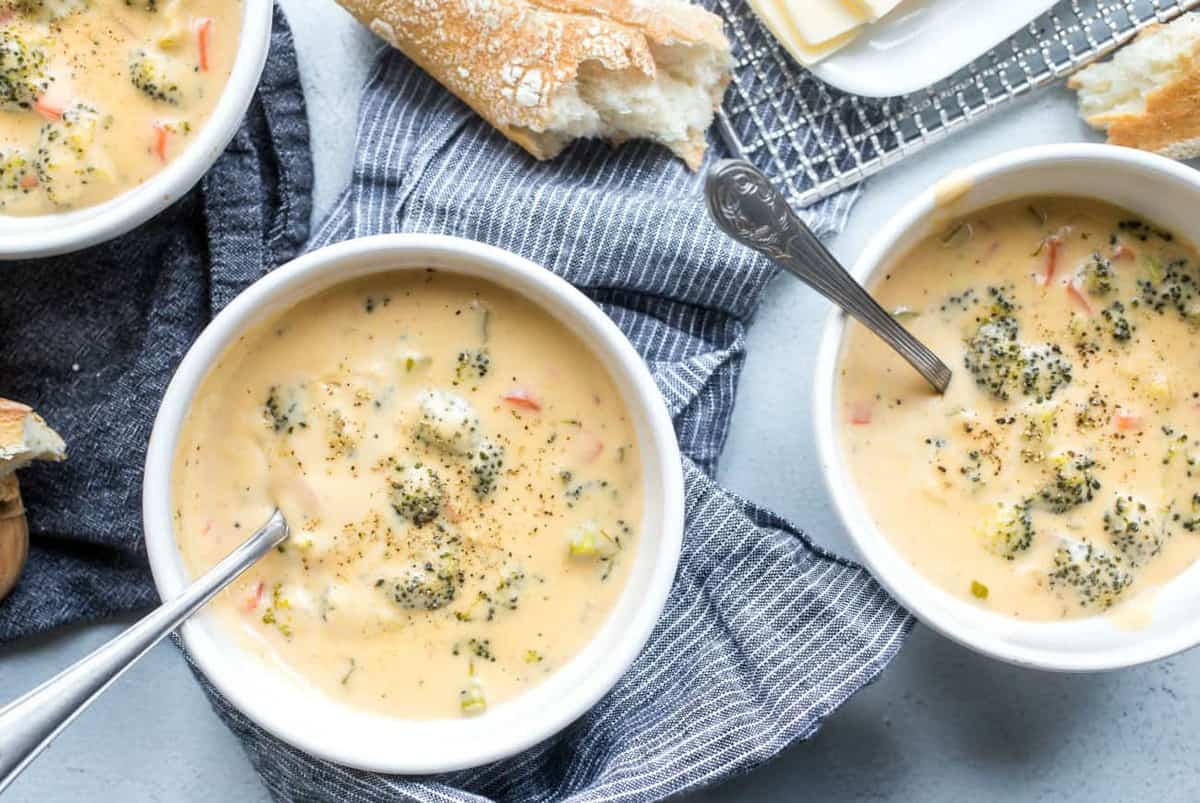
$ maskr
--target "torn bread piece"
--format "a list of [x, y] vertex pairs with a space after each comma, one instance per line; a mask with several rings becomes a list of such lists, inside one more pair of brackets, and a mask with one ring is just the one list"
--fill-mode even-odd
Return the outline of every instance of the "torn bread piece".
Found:
[[0, 398], [0, 477], [6, 476], [36, 460], [60, 461], [66, 458], [65, 444], [60, 436], [39, 416], [28, 405]]
[[509, 138], [539, 159], [551, 159], [577, 138], [604, 138], [616, 144], [644, 137], [665, 145], [695, 170], [701, 164], [706, 148], [705, 137], [729, 81], [732, 59], [720, 17], [681, 0], [340, 0], [341, 4], [380, 37], [394, 45]]
[[1132, 43], [1119, 50], [1111, 60], [1089, 66], [1071, 77], [1067, 86], [1077, 91], [1081, 116], [1093, 127], [1106, 131], [1109, 143], [1142, 149], [1177, 159], [1189, 159], [1200, 156], [1200, 14], [1186, 14], [1167, 25], [1154, 24], [1143, 30]]

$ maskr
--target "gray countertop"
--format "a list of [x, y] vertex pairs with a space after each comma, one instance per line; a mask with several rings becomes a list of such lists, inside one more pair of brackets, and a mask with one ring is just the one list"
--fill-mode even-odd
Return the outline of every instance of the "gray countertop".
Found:
[[[965, 799], [1075, 801], [1128, 799], [1195, 800], [1200, 772], [1189, 738], [1200, 725], [1200, 651], [1133, 670], [1090, 676], [1051, 675], [1014, 668], [979, 657], [920, 626], [885, 675], [833, 715], [814, 739], [787, 750], [769, 765], [693, 796], [705, 802], [798, 799], [829, 801], [894, 799], [961, 802]], [[168, 644], [157, 647], [78, 720], [14, 785], [5, 801], [37, 803], [90, 800], [265, 801], [268, 796], [233, 736], [216, 719], [177, 650]], [[749, 335], [749, 353], [720, 477], [729, 487], [801, 524], [816, 541], [838, 552], [851, 552], [816, 470], [809, 417], [810, 345], [828, 306], [797, 283], [781, 277], [770, 291]], [[316, 201], [320, 215], [349, 177], [357, 93], [375, 48], [374, 40], [328, 0], [281, 0], [295, 27], [312, 125], [317, 174]], [[1051, 89], [871, 180], [844, 233], [831, 242], [836, 255], [851, 262], [872, 233], [911, 196], [951, 169], [1016, 146], [1095, 138], [1075, 118], [1072, 100], [1065, 91]], [[105, 624], [79, 627], [0, 648], [0, 701], [11, 699], [90, 650], [133, 620], [129, 617]]]

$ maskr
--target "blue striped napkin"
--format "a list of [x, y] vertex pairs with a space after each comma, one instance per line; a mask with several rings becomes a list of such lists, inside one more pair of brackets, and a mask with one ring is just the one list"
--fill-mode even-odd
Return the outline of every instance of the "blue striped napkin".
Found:
[[[240, 738], [275, 799], [288, 801], [405, 799], [439, 801], [499, 799], [529, 801], [655, 800], [719, 780], [765, 761], [793, 742], [813, 735], [824, 717], [875, 676], [901, 646], [912, 621], [859, 566], [819, 550], [797, 527], [721, 489], [712, 478], [726, 435], [743, 358], [745, 328], [773, 271], [765, 262], [720, 235], [705, 216], [700, 180], [658, 147], [633, 143], [616, 151], [597, 143], [578, 144], [554, 162], [538, 164], [497, 134], [396, 51], [382, 52], [366, 86], [360, 113], [352, 181], [309, 247], [382, 232], [438, 232], [476, 239], [515, 251], [579, 285], [618, 324], [646, 359], [673, 415], [683, 455], [687, 498], [687, 530], [680, 567], [664, 614], [637, 663], [602, 702], [561, 734], [510, 760], [466, 771], [425, 778], [389, 777], [347, 769], [311, 758], [268, 735], [204, 684], [218, 713]], [[840, 229], [853, 198], [845, 194], [806, 212], [818, 233]]]

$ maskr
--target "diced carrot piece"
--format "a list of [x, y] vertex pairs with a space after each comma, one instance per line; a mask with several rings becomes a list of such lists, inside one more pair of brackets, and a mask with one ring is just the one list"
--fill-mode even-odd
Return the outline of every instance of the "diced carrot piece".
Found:
[[1141, 424], [1141, 418], [1134, 412], [1123, 408], [1119, 408], [1113, 419], [1114, 424], [1117, 429], [1123, 431], [1132, 431], [1140, 428]]
[[502, 395], [503, 400], [516, 407], [522, 409], [536, 412], [541, 410], [542, 406], [538, 399], [532, 394], [522, 389], [515, 388]]
[[1056, 272], [1060, 249], [1062, 244], [1061, 236], [1058, 233], [1047, 238], [1044, 242], [1047, 252], [1046, 263], [1044, 273], [1043, 284], [1048, 286], [1053, 279]]
[[170, 132], [169, 128], [164, 124], [160, 122], [154, 123], [155, 138], [154, 151], [163, 163], [166, 163], [167, 159], [168, 140]]
[[583, 459], [586, 464], [595, 461], [603, 452], [605, 447], [604, 441], [596, 435], [586, 431], [581, 433], [581, 437], [591, 439], [590, 443], [585, 443], [583, 454]]
[[861, 426], [868, 425], [872, 422], [873, 412], [872, 405], [870, 402], [858, 401], [849, 403], [849, 420], [852, 425]]
[[19, 183], [22, 188], [27, 189], [31, 189], [37, 187], [39, 183], [39, 180], [36, 174], [32, 173], [27, 173], [21, 180]]
[[46, 96], [42, 96], [35, 101], [34, 110], [47, 119], [53, 121], [61, 120], [64, 113], [64, 108], [46, 98]]
[[1085, 295], [1080, 292], [1073, 281], [1067, 283], [1065, 287], [1067, 294], [1073, 302], [1082, 309], [1083, 312], [1089, 316], [1093, 314], [1093, 310]]
[[213, 18], [205, 17], [199, 19], [196, 24], [196, 30], [199, 54], [199, 67], [201, 71], [209, 71], [209, 49], [213, 26]]
[[261, 602], [264, 592], [265, 586], [264, 582], [260, 580], [247, 597], [244, 602], [243, 609], [248, 612], [253, 611], [258, 607]]

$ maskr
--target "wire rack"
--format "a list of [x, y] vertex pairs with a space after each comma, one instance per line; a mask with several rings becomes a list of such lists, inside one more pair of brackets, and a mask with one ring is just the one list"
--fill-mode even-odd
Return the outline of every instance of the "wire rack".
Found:
[[794, 62], [763, 27], [744, 0], [715, 0], [716, 10], [728, 21], [735, 57], [734, 76], [717, 126], [730, 149], [755, 163], [776, 181], [795, 206], [806, 206], [846, 188], [1004, 107], [1008, 103], [1050, 84], [1086, 64], [1109, 53], [1152, 22], [1165, 22], [1199, 5], [1200, 0], [1064, 0], [1002, 44], [953, 75], [920, 92], [895, 98], [873, 99], [847, 94], [828, 86]]

